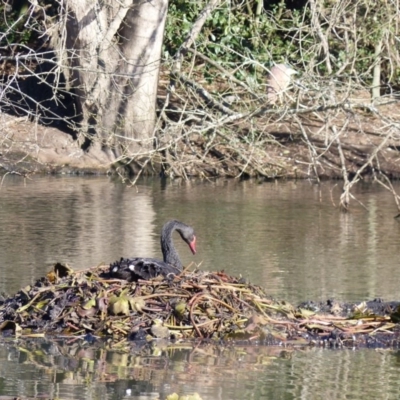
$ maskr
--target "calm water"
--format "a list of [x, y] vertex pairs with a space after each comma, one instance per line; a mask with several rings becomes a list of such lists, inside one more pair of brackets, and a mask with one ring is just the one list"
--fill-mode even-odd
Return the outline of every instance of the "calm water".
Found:
[[[194, 262], [209, 270], [224, 270], [231, 274], [242, 275], [265, 288], [274, 297], [296, 303], [305, 300], [322, 300], [333, 298], [338, 300], [357, 301], [382, 297], [386, 300], [399, 300], [398, 256], [400, 249], [400, 223], [392, 217], [398, 213], [392, 196], [379, 186], [364, 184], [353, 193], [365, 208], [353, 200], [350, 213], [341, 214], [336, 207], [340, 193], [340, 183], [325, 182], [319, 185], [308, 182], [259, 183], [255, 181], [179, 182], [162, 183], [158, 180], [146, 180], [132, 188], [106, 178], [34, 177], [30, 180], [7, 176], [0, 187], [0, 291], [11, 293], [43, 276], [55, 261], [66, 262], [77, 270], [115, 260], [122, 256], [160, 256], [159, 231], [166, 220], [176, 218], [196, 227], [198, 253], [194, 258], [178, 237], [176, 243], [184, 263]], [[280, 349], [241, 348], [231, 349], [212, 347], [194, 349], [180, 348], [155, 348], [149, 356], [136, 351], [125, 354], [103, 347], [91, 348], [79, 342], [54, 344], [46, 342], [18, 343], [6, 341], [0, 344], [0, 396], [26, 396], [40, 398], [118, 399], [123, 398], [164, 399], [168, 393], [190, 394], [197, 391], [203, 399], [362, 399], [396, 399], [400, 397], [397, 380], [400, 370], [398, 353], [394, 351], [351, 350], [335, 351], [316, 349], [296, 351]]]

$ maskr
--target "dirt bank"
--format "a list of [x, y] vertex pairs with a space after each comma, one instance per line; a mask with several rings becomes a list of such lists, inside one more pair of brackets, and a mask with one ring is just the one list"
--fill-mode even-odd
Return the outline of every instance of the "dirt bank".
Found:
[[0, 173], [15, 173], [24, 175], [36, 173], [85, 174], [105, 174], [110, 168], [110, 164], [106, 157], [100, 152], [93, 152], [89, 153], [82, 151], [71, 135], [56, 128], [30, 121], [28, 117], [17, 117], [0, 112]]
[[[289, 123], [287, 118], [281, 120], [278, 113], [276, 116], [260, 117], [253, 120], [239, 120], [228, 124], [229, 130], [226, 134], [222, 129], [211, 132], [205, 130], [202, 134], [180, 131], [170, 140], [173, 145], [164, 147], [163, 151], [152, 158], [148, 172], [160, 173], [160, 159], [167, 176], [174, 177], [181, 176], [185, 177], [196, 176], [210, 177], [214, 176], [237, 177], [290, 178], [300, 179], [311, 178], [343, 178], [344, 174], [350, 178], [361, 171], [360, 176], [370, 176], [377, 172], [382, 172], [390, 178], [400, 178], [400, 141], [393, 132], [389, 135], [382, 128], [383, 121], [369, 115], [359, 116], [350, 123], [339, 119], [330, 121], [330, 126], [337, 126], [341, 134], [332, 140], [332, 132], [325, 134], [320, 130], [326, 130], [326, 124], [315, 118], [298, 116]], [[41, 124], [26, 117], [17, 117], [4, 113], [0, 113], [0, 173], [15, 173], [25, 175], [35, 173], [76, 174], [101, 174], [112, 173], [115, 169], [112, 161], [99, 149], [92, 148], [88, 151], [83, 151], [71, 135], [57, 128]], [[259, 136], [254, 140], [255, 131]], [[346, 125], [344, 134], [342, 125]]]

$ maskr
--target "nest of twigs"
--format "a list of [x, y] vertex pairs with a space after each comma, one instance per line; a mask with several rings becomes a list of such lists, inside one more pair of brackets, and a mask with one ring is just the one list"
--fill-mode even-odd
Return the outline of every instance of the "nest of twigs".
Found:
[[378, 300], [357, 305], [341, 304], [330, 301], [323, 304], [308, 303], [295, 307], [285, 302], [278, 302], [267, 296], [263, 289], [221, 272], [185, 271], [178, 276], [131, 283], [108, 277], [108, 267], [99, 267], [77, 272], [59, 262], [47, 276], [0, 302], [0, 330], [3, 335], [30, 336], [59, 335], [108, 338], [118, 342], [129, 340], [144, 341], [159, 339], [187, 340], [195, 338], [237, 342], [242, 341], [267, 344], [310, 344], [340, 346], [344, 345], [397, 346], [399, 342], [398, 322], [400, 313], [399, 303], [384, 303]]

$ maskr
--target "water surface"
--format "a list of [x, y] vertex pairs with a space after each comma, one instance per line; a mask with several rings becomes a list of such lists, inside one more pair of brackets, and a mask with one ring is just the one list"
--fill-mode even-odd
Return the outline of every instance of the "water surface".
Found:
[[[228, 274], [241, 275], [264, 287], [270, 295], [296, 304], [305, 300], [324, 300], [330, 298], [347, 301], [359, 301], [381, 297], [387, 300], [399, 300], [398, 264], [400, 224], [394, 217], [397, 211], [392, 195], [378, 185], [362, 184], [353, 193], [362, 204], [352, 200], [349, 214], [339, 213], [337, 205], [341, 190], [338, 182], [268, 182], [219, 180], [215, 182], [142, 180], [133, 188], [104, 177], [33, 177], [29, 180], [6, 176], [0, 189], [0, 291], [11, 293], [43, 276], [56, 261], [66, 262], [77, 270], [113, 261], [122, 256], [160, 256], [159, 233], [164, 222], [174, 217], [195, 227], [199, 252], [193, 257], [185, 244], [176, 236], [175, 241], [185, 265], [193, 261], [206, 270], [225, 270]], [[177, 349], [155, 348], [149, 357], [133, 351], [128, 354], [101, 347], [93, 349], [80, 341], [58, 344], [36, 341], [29, 344], [6, 342], [0, 345], [0, 396], [29, 396], [39, 398], [127, 398], [162, 399], [174, 391], [180, 394], [198, 392], [204, 399], [328, 399], [399, 398], [397, 379], [399, 371], [397, 351], [355, 350], [332, 351], [317, 349], [300, 350], [248, 347], [241, 350], [214, 346], [195, 349]]]
[[34, 177], [30, 180], [6, 177], [0, 190], [0, 261], [1, 265], [0, 290], [12, 292], [42, 276], [55, 261], [66, 262], [78, 270], [113, 261], [122, 256], [138, 256], [161, 257], [159, 233], [164, 222], [174, 217], [195, 227], [198, 240], [198, 253], [194, 258], [185, 244], [177, 237], [175, 241], [184, 263], [194, 262], [209, 270], [224, 270], [230, 274], [241, 275], [265, 287], [271, 295], [294, 302], [310, 299], [321, 300], [334, 297], [339, 300], [357, 301], [382, 297], [388, 300], [398, 299], [399, 280], [397, 270], [400, 247], [400, 222], [394, 218], [397, 212], [392, 195], [377, 185], [359, 186], [355, 193], [366, 209], [353, 200], [350, 213], [340, 213], [335, 205], [340, 194], [340, 184], [327, 182], [320, 185], [308, 182], [258, 183], [254, 181], [182, 182], [164, 183], [158, 180], [143, 181], [133, 188], [105, 178], [50, 177], [46, 178]]

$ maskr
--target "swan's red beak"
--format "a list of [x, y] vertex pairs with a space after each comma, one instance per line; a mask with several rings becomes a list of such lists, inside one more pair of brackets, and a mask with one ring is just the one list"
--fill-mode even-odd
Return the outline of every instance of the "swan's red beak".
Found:
[[194, 235], [192, 241], [188, 243], [189, 246], [193, 254], [196, 254], [196, 238]]

